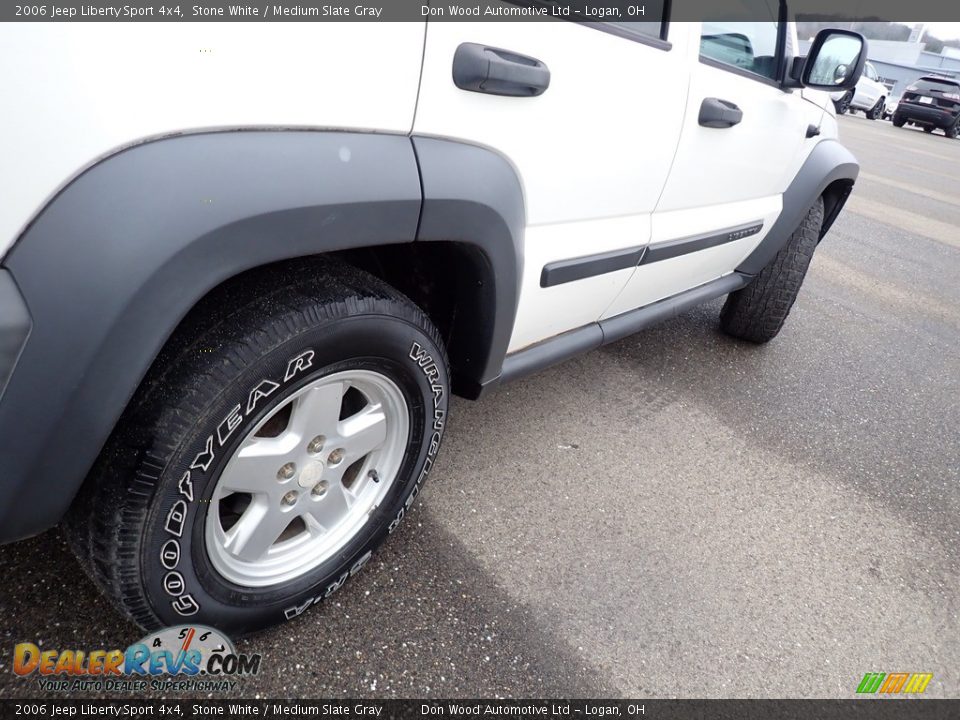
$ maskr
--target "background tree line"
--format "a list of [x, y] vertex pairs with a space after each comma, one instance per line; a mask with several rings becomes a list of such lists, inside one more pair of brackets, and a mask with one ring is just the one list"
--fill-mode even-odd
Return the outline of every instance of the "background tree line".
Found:
[[[911, 32], [911, 27], [900, 23], [863, 21], [855, 22], [838, 18], [834, 20], [816, 21], [797, 21], [798, 36], [802, 39], [808, 39], [814, 37], [819, 30], [828, 27], [838, 27], [852, 29], [863, 34], [867, 39], [907, 41]], [[922, 41], [927, 51], [939, 54], [945, 46], [960, 48], [960, 39], [950, 39], [945, 41], [927, 32], [924, 36]]]

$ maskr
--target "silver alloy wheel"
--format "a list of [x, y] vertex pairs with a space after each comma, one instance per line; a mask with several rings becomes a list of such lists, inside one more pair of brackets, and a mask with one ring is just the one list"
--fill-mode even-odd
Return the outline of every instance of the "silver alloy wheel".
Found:
[[355, 537], [391, 489], [403, 460], [409, 434], [408, 406], [397, 384], [382, 374], [366, 370], [352, 370], [329, 375], [299, 390], [252, 429], [225, 466], [212, 495], [205, 525], [206, 549], [213, 566], [225, 578], [241, 586], [264, 587], [300, 578], [337, 553]]

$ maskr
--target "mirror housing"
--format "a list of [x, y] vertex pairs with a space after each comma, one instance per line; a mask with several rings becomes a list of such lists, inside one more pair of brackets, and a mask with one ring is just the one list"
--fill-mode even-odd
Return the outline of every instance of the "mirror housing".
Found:
[[830, 28], [819, 31], [800, 70], [799, 85], [829, 92], [854, 89], [862, 74], [867, 58], [867, 40], [860, 34], [849, 30]]

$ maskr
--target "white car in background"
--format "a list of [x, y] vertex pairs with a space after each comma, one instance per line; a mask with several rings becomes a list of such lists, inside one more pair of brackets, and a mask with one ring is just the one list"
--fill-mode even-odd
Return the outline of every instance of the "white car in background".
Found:
[[837, 114], [843, 114], [849, 111], [860, 110], [864, 112], [868, 119], [875, 120], [883, 117], [888, 90], [880, 81], [875, 68], [870, 62], [866, 62], [863, 73], [854, 90], [840, 91], [831, 94]]
[[882, 115], [882, 119], [887, 120], [891, 119], [896, 111], [899, 104], [900, 96], [892, 98], [888, 98], [885, 102], [885, 107]]

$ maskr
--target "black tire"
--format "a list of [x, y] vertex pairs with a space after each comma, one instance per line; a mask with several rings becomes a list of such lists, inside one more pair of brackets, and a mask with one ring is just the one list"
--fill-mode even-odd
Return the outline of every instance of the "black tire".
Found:
[[928, 134], [933, 132], [934, 128], [933, 126], [926, 125], [922, 127], [923, 131], [923, 132], [928, 133]]
[[[125, 615], [147, 630], [186, 622], [207, 624], [234, 635], [254, 631], [294, 617], [335, 590], [360, 569], [408, 511], [431, 467], [442, 437], [449, 394], [449, 366], [439, 334], [424, 313], [400, 293], [368, 273], [331, 261], [301, 261], [268, 269], [222, 287], [190, 314], [158, 357], [107, 444], [67, 517], [67, 533], [84, 568]], [[294, 393], [328, 374], [356, 368], [386, 376], [402, 394], [409, 415], [405, 445], [399, 445], [402, 460], [387, 493], [341, 548], [303, 576], [262, 588], [237, 586], [215, 570], [206, 549], [203, 529], [214, 486], [229, 458], [256, 423], [274, 413]], [[266, 386], [270, 396], [253, 392]]]
[[959, 119], [944, 130], [945, 136], [949, 138], [953, 139], [957, 138], [960, 133], [960, 119]]
[[883, 113], [884, 107], [885, 99], [881, 97], [877, 102], [870, 110], [866, 112], [866, 117], [871, 120], [875, 120], [880, 119]]
[[841, 116], [851, 110], [850, 106], [853, 96], [853, 92], [848, 92], [839, 100], [834, 102], [836, 113]]
[[904, 117], [897, 114], [893, 114], [892, 123], [894, 126], [899, 128], [905, 126], [906, 120]]
[[823, 220], [824, 208], [822, 198], [818, 198], [787, 243], [748, 286], [729, 295], [721, 311], [720, 320], [722, 330], [731, 336], [754, 343], [765, 343], [778, 335], [796, 299], [818, 242]]

